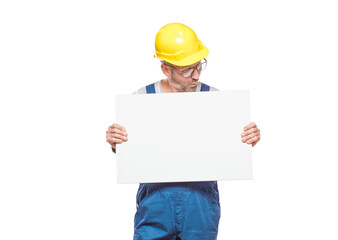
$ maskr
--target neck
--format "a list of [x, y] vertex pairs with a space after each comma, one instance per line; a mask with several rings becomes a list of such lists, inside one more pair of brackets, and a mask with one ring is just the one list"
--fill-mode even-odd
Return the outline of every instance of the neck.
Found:
[[185, 92], [185, 89], [181, 86], [178, 84], [173, 82], [168, 79], [165, 79], [161, 81], [161, 83], [162, 91], [165, 93], [184, 92]]
[[169, 93], [186, 92], [192, 92], [196, 91], [197, 86], [194, 88], [190, 88], [190, 89], [186, 87], [180, 85], [180, 84], [173, 81], [167, 78], [167, 79], [162, 80], [161, 83], [162, 92], [165, 93]]

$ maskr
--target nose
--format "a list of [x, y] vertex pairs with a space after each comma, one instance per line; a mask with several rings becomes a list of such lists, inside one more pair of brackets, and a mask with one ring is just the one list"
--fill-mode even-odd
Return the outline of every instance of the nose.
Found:
[[195, 68], [191, 76], [193, 77], [191, 78], [198, 80], [200, 75], [200, 72]]

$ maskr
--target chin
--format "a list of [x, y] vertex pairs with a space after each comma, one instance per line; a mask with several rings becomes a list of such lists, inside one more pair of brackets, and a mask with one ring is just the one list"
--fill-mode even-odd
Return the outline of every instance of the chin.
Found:
[[193, 88], [186, 88], [185, 87], [184, 92], [195, 92], [196, 91], [196, 87], [191, 87]]

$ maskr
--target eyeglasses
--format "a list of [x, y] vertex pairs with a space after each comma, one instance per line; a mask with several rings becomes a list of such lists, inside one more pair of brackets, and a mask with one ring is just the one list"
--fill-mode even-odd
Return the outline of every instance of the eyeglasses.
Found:
[[182, 74], [183, 77], [191, 77], [193, 73], [195, 70], [195, 69], [199, 72], [205, 69], [207, 65], [207, 61], [205, 58], [200, 62], [195, 66], [195, 67], [187, 69], [183, 71], [178, 70], [174, 67], [170, 65], [167, 66], [169, 66], [177, 72], [181, 74]]

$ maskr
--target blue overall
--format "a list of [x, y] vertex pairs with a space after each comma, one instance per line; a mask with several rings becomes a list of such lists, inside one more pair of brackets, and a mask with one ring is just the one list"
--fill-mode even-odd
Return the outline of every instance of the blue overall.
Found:
[[[211, 181], [203, 182], [184, 182], [162, 183], [141, 183], [138, 190], [136, 199], [137, 205], [137, 211], [135, 215], [134, 226], [134, 240], [213, 240], [217, 239], [218, 226], [220, 217], [219, 195], [218, 191], [217, 182]], [[147, 93], [155, 93], [154, 83], [146, 87]], [[206, 84], [202, 84], [201, 91], [209, 91], [210, 87]]]

